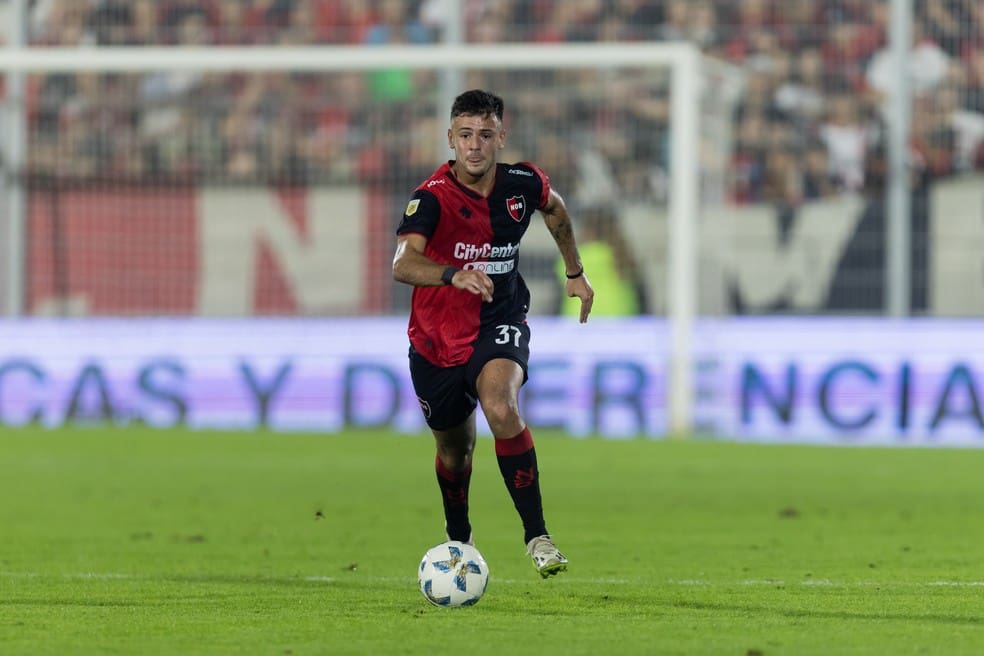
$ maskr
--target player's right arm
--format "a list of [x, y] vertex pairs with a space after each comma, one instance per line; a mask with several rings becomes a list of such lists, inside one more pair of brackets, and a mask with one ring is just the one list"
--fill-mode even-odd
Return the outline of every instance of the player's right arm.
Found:
[[455, 287], [482, 296], [484, 301], [491, 302], [494, 285], [490, 277], [482, 271], [457, 269], [446, 281], [445, 276], [449, 266], [440, 264], [425, 255], [427, 237], [417, 233], [406, 233], [398, 236], [397, 244], [392, 266], [393, 276], [396, 281], [416, 286], [427, 287], [443, 286], [449, 283]]

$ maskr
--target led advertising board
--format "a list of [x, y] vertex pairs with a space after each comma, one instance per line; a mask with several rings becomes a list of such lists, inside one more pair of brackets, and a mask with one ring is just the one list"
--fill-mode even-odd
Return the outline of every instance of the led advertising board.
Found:
[[[0, 322], [0, 424], [12, 426], [35, 423], [47, 426], [104, 423], [206, 428], [333, 432], [349, 427], [380, 427], [407, 433], [426, 430], [407, 371], [406, 321], [402, 318], [348, 319], [26, 319]], [[695, 327], [695, 420], [699, 433], [735, 440], [804, 443], [984, 446], [984, 321], [787, 318], [700, 320]], [[563, 318], [533, 317], [530, 379], [522, 393], [523, 412], [530, 426], [559, 428], [575, 436], [600, 435], [611, 438], [664, 437], [667, 425], [668, 325], [658, 318], [594, 319], [584, 326]]]

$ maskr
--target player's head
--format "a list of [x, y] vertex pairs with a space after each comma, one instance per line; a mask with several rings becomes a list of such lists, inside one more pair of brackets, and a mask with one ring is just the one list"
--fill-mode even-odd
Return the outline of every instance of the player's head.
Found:
[[454, 171], [461, 177], [467, 176], [469, 182], [473, 182], [487, 175], [495, 168], [497, 151], [503, 148], [505, 143], [505, 131], [502, 123], [504, 103], [500, 97], [492, 93], [480, 90], [471, 90], [458, 95], [451, 108], [451, 125], [448, 131], [449, 147], [455, 151]]

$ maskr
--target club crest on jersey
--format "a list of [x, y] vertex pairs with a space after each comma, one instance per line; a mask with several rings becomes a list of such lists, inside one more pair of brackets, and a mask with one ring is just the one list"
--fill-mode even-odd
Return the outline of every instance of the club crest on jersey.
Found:
[[405, 213], [406, 216], [411, 216], [416, 212], [418, 208], [420, 203], [420, 199], [414, 199], [410, 200], [406, 208]]
[[522, 221], [525, 216], [525, 198], [522, 196], [515, 196], [507, 198], [506, 202], [506, 207], [509, 214], [512, 219], [517, 222]]

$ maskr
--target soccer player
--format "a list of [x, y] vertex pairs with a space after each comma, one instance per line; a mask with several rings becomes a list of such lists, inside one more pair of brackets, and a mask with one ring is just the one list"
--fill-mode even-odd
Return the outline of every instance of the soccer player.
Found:
[[441, 166], [413, 192], [397, 231], [397, 243], [393, 264], [394, 279], [414, 286], [408, 327], [410, 372], [422, 411], [436, 441], [435, 469], [443, 500], [447, 538], [473, 544], [468, 509], [468, 495], [476, 437], [475, 410], [479, 402], [492, 432], [499, 468], [524, 527], [526, 550], [543, 578], [566, 570], [568, 562], [547, 531], [542, 507], [537, 460], [531, 433], [519, 412], [518, 394], [527, 377], [530, 333], [526, 320], [531, 295], [518, 270], [520, 241], [538, 209], [558, 247], [566, 268], [566, 294], [581, 299], [580, 323], [587, 321], [595, 295], [581, 264], [568, 212], [561, 196], [551, 188], [548, 176], [530, 163], [505, 164], [497, 162], [498, 151], [504, 148], [503, 99], [493, 93], [470, 89], [453, 100], [448, 140], [456, 158]]

